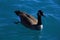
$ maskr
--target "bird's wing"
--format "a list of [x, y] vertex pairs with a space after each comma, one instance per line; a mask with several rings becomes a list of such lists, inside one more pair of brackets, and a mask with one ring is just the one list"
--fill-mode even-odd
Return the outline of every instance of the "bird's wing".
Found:
[[38, 19], [36, 19], [32, 16], [28, 14], [26, 14], [26, 16], [30, 22], [30, 23], [34, 25], [35, 23], [36, 25], [38, 21], [36, 20]]

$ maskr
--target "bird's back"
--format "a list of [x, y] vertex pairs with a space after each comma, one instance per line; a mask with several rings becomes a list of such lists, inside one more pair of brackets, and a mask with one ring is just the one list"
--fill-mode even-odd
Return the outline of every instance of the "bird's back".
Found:
[[36, 20], [38, 19], [36, 19], [32, 16], [28, 14], [24, 13], [23, 15], [20, 15], [21, 21], [23, 24], [30, 25], [36, 25], [38, 21]]

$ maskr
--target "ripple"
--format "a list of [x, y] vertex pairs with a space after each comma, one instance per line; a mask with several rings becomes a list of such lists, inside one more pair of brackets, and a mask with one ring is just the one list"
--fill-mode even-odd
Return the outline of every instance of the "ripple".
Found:
[[54, 35], [48, 34], [46, 33], [45, 35], [45, 31], [44, 33], [41, 33], [43, 34], [39, 36], [40, 40], [57, 40], [58, 38]]
[[0, 28], [2, 26], [6, 26], [10, 24], [2, 23], [4, 24], [0, 24]]
[[19, 0], [22, 1], [30, 1], [37, 2], [37, 3], [42, 1], [36, 0]]
[[32, 0], [38, 3], [42, 1], [40, 1], [36, 0]]
[[24, 4], [15, 4], [11, 6], [22, 7], [22, 8], [25, 7], [25, 8], [34, 9], [32, 7]]
[[49, 14], [49, 16], [51, 16], [57, 20], [60, 20], [60, 16], [56, 14]]

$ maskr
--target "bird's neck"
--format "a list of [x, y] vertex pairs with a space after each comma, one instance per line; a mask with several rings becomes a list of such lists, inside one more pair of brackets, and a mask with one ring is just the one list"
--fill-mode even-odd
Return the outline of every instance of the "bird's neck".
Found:
[[42, 24], [41, 17], [42, 16], [38, 15], [38, 21], [37, 25], [41, 25]]

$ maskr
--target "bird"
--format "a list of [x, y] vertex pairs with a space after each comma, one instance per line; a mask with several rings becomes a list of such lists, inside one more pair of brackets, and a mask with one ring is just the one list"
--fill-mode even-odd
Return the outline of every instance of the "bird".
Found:
[[42, 30], [43, 28], [41, 17], [42, 16], [44, 16], [43, 12], [41, 11], [43, 10], [38, 10], [37, 17], [37, 19], [31, 15], [27, 13], [23, 12], [19, 10], [15, 10], [14, 12], [18, 17], [19, 15], [20, 20], [22, 21], [20, 22], [19, 21], [15, 23], [19, 24], [18, 23], [22, 23], [24, 26], [33, 30]]

